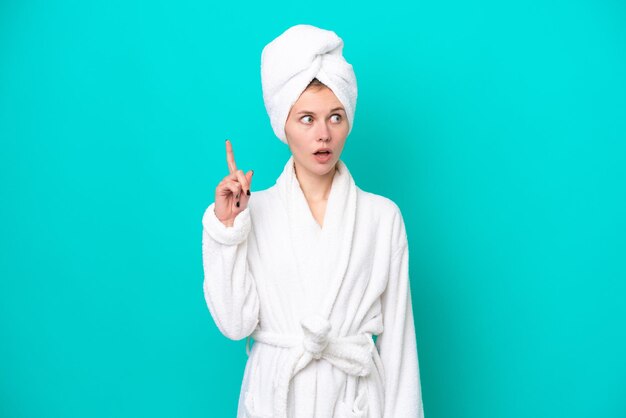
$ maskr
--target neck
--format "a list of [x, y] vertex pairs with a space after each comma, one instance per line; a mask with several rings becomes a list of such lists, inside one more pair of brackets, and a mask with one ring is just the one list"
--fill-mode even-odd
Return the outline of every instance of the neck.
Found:
[[329, 172], [323, 175], [317, 175], [302, 168], [294, 161], [294, 170], [303, 193], [308, 201], [318, 201], [327, 200], [332, 186], [333, 178], [337, 169], [337, 162], [335, 165]]

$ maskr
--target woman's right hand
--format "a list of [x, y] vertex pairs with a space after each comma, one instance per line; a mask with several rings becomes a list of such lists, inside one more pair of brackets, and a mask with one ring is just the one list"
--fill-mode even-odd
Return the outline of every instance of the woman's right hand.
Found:
[[243, 171], [237, 168], [235, 161], [231, 142], [227, 138], [226, 143], [226, 158], [229, 170], [229, 174], [224, 177], [219, 183], [215, 191], [215, 206], [214, 211], [218, 219], [226, 226], [233, 226], [235, 217], [240, 213], [247, 208], [250, 195], [250, 187], [253, 170], [248, 171], [245, 175]]

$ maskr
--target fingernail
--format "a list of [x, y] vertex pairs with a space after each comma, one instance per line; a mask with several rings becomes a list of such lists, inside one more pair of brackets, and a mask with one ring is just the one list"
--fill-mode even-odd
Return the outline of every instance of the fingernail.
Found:
[[250, 196], [251, 194], [250, 190], [247, 190], [247, 195]]
[[236, 204], [237, 207], [240, 207], [240, 203], [239, 200]]

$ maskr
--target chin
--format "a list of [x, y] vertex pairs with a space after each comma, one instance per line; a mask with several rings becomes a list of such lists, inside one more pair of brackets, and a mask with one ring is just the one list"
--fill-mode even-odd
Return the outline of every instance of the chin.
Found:
[[334, 161], [326, 164], [317, 164], [315, 172], [316, 172], [320, 175], [325, 175], [334, 170], [336, 166], [337, 162], [338, 161]]

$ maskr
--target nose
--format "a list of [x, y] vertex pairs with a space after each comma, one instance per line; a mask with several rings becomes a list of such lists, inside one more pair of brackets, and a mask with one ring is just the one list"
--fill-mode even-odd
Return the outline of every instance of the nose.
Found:
[[319, 140], [326, 142], [328, 142], [331, 138], [331, 132], [327, 124], [323, 122], [319, 124], [318, 129], [317, 135]]

